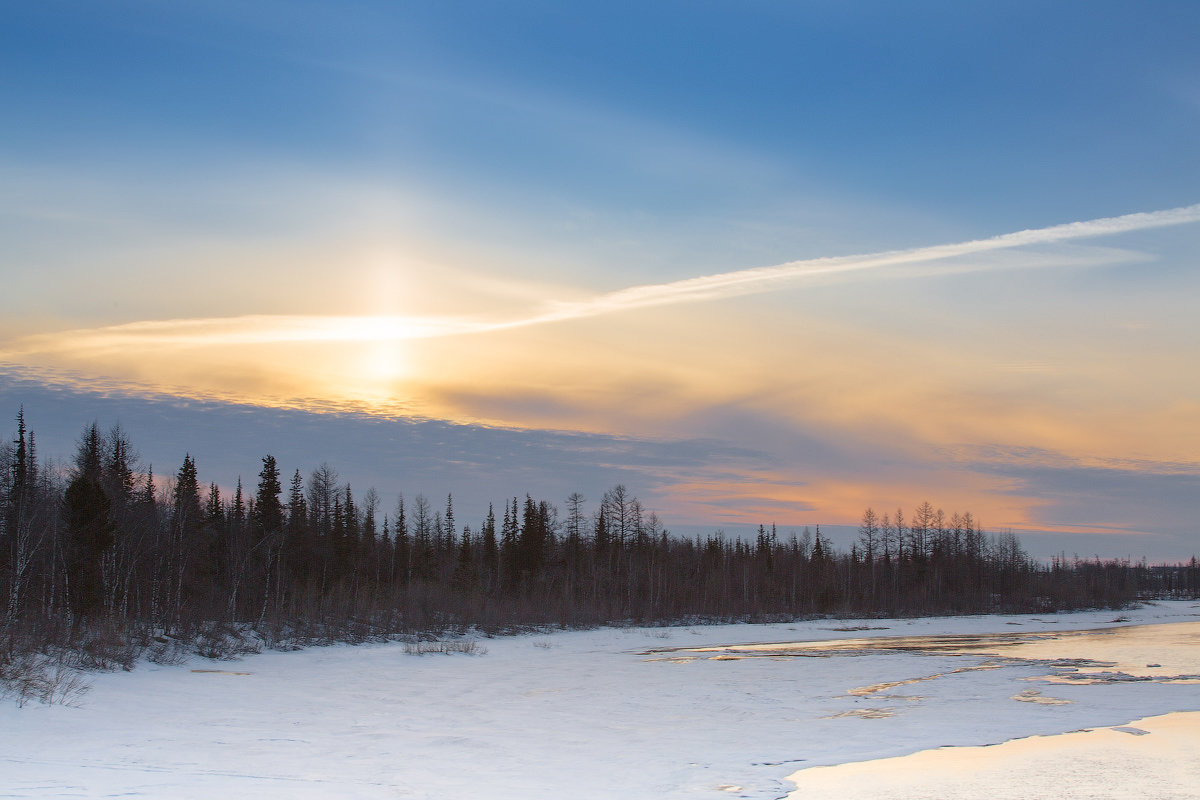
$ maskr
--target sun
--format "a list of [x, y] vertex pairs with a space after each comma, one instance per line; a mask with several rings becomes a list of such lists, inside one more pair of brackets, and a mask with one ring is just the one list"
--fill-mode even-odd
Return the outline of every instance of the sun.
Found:
[[368, 383], [377, 385], [390, 383], [408, 375], [410, 366], [405, 342], [394, 340], [383, 339], [364, 342], [361, 346], [359, 369]]

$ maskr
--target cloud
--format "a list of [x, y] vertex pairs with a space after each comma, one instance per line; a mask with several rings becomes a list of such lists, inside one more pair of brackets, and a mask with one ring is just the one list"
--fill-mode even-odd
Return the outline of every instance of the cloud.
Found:
[[1032, 246], [1045, 245], [1200, 222], [1200, 203], [1185, 207], [1076, 222], [962, 242], [875, 253], [799, 260], [771, 266], [744, 269], [662, 283], [632, 286], [578, 301], [545, 300], [546, 311], [506, 319], [460, 316], [425, 317], [392, 315], [346, 316], [251, 315], [227, 318], [147, 321], [28, 337], [0, 355], [86, 348], [119, 348], [131, 345], [218, 345], [302, 342], [400, 341], [477, 334], [594, 317], [631, 310], [722, 299], [764, 292], [808, 280], [883, 270], [896, 276], [901, 269], [943, 263], [947, 272], [1020, 267], [1025, 263], [990, 261], [952, 264], [955, 259]]
[[77, 435], [90, 420], [97, 420], [104, 428], [118, 421], [140, 451], [143, 466], [153, 464], [156, 476], [170, 475], [188, 452], [197, 460], [204, 480], [229, 488], [240, 474], [245, 481], [257, 473], [262, 455], [273, 454], [287, 474], [298, 467], [304, 475], [322, 461], [330, 462], [359, 493], [376, 485], [391, 511], [397, 491], [410, 498], [420, 492], [439, 499], [452, 490], [464, 522], [482, 519], [488, 504], [531, 491], [558, 504], [572, 491], [581, 491], [594, 505], [614, 483], [623, 483], [662, 512], [668, 500], [672, 484], [758, 463], [762, 456], [757, 451], [707, 438], [653, 438], [466, 424], [402, 415], [274, 408], [204, 399], [138, 394], [113, 386], [104, 391], [27, 376], [0, 367], [0, 410], [11, 422], [0, 425], [0, 434], [7, 435], [18, 408], [23, 408], [44, 457], [65, 458], [74, 452]]
[[786, 283], [817, 277], [920, 264], [1001, 250], [1037, 245], [1044, 245], [1150, 229], [1200, 222], [1200, 204], [1153, 212], [1144, 212], [1021, 231], [971, 241], [868, 254], [809, 259], [772, 266], [740, 270], [664, 283], [630, 287], [580, 302], [559, 304], [559, 308], [547, 314], [527, 320], [523, 324], [571, 319], [637, 308], [724, 298], [766, 291]]
[[489, 328], [487, 324], [464, 319], [386, 315], [364, 316], [247, 315], [238, 317], [139, 321], [93, 329], [82, 329], [28, 337], [18, 346], [19, 350], [36, 352], [79, 347], [107, 349], [139, 344], [148, 345], [230, 345], [320, 342], [401, 341], [476, 332]]

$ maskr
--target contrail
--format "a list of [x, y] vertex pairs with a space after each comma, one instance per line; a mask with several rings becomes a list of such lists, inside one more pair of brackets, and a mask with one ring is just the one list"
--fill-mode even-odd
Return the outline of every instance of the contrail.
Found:
[[789, 281], [925, 263], [1000, 250], [1055, 243], [1200, 222], [1200, 203], [1178, 208], [1076, 222], [1009, 233], [978, 240], [867, 254], [809, 259], [654, 284], [632, 286], [579, 301], [549, 301], [544, 312], [505, 321], [447, 317], [373, 316], [266, 316], [148, 321], [29, 337], [16, 349], [23, 352], [91, 348], [118, 348], [131, 344], [235, 344], [322, 341], [398, 341], [474, 334], [591, 317], [628, 310], [734, 297], [767, 291]]
[[1021, 231], [971, 241], [868, 254], [800, 260], [772, 266], [746, 269], [664, 283], [629, 287], [575, 303], [559, 303], [548, 313], [510, 324], [515, 326], [595, 316], [623, 310], [730, 297], [765, 291], [779, 283], [803, 278], [922, 263], [992, 251], [1067, 241], [1191, 223], [1200, 221], [1200, 204], [1166, 210], [1137, 213]]

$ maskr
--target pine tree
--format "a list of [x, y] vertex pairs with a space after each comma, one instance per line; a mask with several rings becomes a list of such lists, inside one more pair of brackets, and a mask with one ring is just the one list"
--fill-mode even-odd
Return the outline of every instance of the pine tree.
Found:
[[520, 576], [520, 568], [518, 552], [518, 522], [517, 499], [513, 496], [511, 509], [506, 503], [504, 519], [502, 525], [500, 548], [500, 562], [504, 583], [511, 588], [515, 586]]
[[822, 565], [827, 557], [821, 535], [819, 525], [816, 528], [814, 542], [811, 553], [811, 561], [816, 565]]
[[111, 498], [123, 506], [129, 504], [133, 498], [135, 490], [134, 476], [131, 464], [130, 443], [119, 425], [114, 425], [108, 435], [110, 448], [108, 460], [105, 466], [105, 484]]
[[93, 423], [85, 432], [76, 455], [75, 474], [64, 495], [68, 528], [67, 565], [70, 609], [79, 616], [89, 616], [101, 611], [104, 599], [103, 575], [101, 570], [103, 553], [115, 543], [115, 527], [111, 518], [111, 505], [102, 485], [101, 443], [97, 425]]
[[308, 512], [303, 487], [303, 480], [297, 468], [291, 482], [288, 506], [288, 522], [289, 532], [298, 533], [303, 529], [307, 521]]
[[9, 546], [0, 555], [9, 564], [14, 564], [17, 557], [13, 551], [17, 544], [18, 531], [22, 528], [29, 503], [31, 486], [27, 448], [27, 433], [22, 405], [17, 416], [18, 434], [13, 443], [15, 447], [15, 456], [12, 462], [9, 480], [9, 490], [4, 509], [3, 525], [0, 532], [5, 534]]
[[335, 575], [342, 576], [348, 573], [350, 568], [350, 550], [346, 532], [345, 517], [341, 504], [340, 495], [335, 495], [334, 499], [332, 525], [330, 536], [332, 546], [334, 570]]
[[447, 497], [445, 514], [442, 519], [443, 527], [443, 534], [447, 549], [453, 547], [457, 529], [454, 515], [452, 494], [448, 494]]
[[374, 545], [377, 535], [377, 513], [380, 503], [378, 491], [372, 486], [366, 492], [362, 505], [362, 514], [361, 537], [368, 550]]
[[146, 480], [139, 501], [142, 506], [153, 508], [155, 505], [157, 488], [155, 484], [152, 464], [147, 467]]
[[234, 498], [230, 517], [231, 525], [234, 529], [239, 530], [243, 527], [246, 521], [247, 513], [242, 483], [240, 475], [237, 480]]
[[344, 521], [345, 533], [350, 551], [357, 551], [360, 530], [357, 507], [353, 499], [351, 487], [347, 482], [345, 489], [345, 500], [342, 511]]
[[458, 551], [454, 575], [454, 582], [459, 591], [464, 591], [473, 586], [477, 578], [474, 561], [469, 527], [464, 527]]
[[173, 511], [175, 515], [176, 525], [181, 528], [190, 528], [198, 524], [202, 518], [196, 467], [193, 459], [187, 454], [177, 476], [173, 496]]
[[398, 497], [395, 521], [393, 531], [393, 551], [394, 573], [398, 581], [407, 584], [410, 579], [411, 561], [411, 553], [406, 513], [403, 495], [402, 492]]
[[482, 529], [482, 562], [485, 573], [489, 579], [497, 573], [499, 562], [499, 555], [497, 545], [495, 525], [496, 523], [493, 505], [489, 503], [488, 514]]
[[222, 530], [225, 526], [225, 510], [221, 498], [219, 486], [215, 482], [210, 484], [208, 495], [205, 505], [205, 522], [214, 530]]
[[[26, 430], [22, 405], [17, 417], [18, 435], [14, 443], [17, 448], [12, 461], [8, 495], [4, 499], [3, 512], [0, 516], [0, 540], [3, 544], [0, 554], [0, 587], [6, 577], [8, 581], [6, 624], [11, 623], [20, 612], [23, 601], [24, 587], [30, 576], [29, 569], [32, 565], [37, 547], [32, 521], [32, 510], [36, 480], [36, 455], [33, 444], [33, 433]], [[0, 491], [4, 488], [0, 481]]]
[[607, 513], [603, 505], [597, 514], [596, 519], [593, 536], [593, 544], [597, 557], [607, 554], [610, 543], [610, 537], [607, 519]]
[[11, 469], [11, 481], [8, 499], [8, 510], [9, 520], [7, 528], [10, 532], [16, 530], [19, 518], [22, 516], [30, 494], [29, 463], [27, 448], [27, 432], [22, 405], [17, 417], [18, 429], [18, 434], [14, 442], [16, 449], [15, 457]]
[[259, 481], [254, 508], [254, 521], [261, 533], [270, 534], [282, 531], [284, 519], [283, 509], [280, 498], [282, 491], [277, 464], [273, 456], [267, 455], [262, 458], [263, 467], [259, 475]]

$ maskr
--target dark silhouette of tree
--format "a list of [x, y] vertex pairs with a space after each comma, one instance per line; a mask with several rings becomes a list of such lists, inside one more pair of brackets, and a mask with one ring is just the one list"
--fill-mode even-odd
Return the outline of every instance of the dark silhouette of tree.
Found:
[[445, 547], [449, 548], [453, 547], [457, 529], [453, 507], [453, 499], [452, 494], [448, 494], [445, 508], [445, 512], [442, 518], [442, 526], [440, 526], [440, 531], [443, 538]]
[[135, 481], [131, 463], [136, 457], [131, 453], [132, 447], [124, 432], [119, 425], [115, 425], [108, 434], [109, 456], [104, 469], [104, 485], [112, 500], [126, 507], [132, 500], [135, 489]]
[[259, 475], [259, 482], [254, 504], [255, 516], [254, 522], [262, 533], [271, 534], [282, 531], [284, 522], [284, 511], [281, 500], [282, 488], [279, 477], [279, 472], [274, 456], [268, 455], [262, 458], [263, 467]]
[[489, 502], [488, 513], [481, 530], [481, 558], [484, 576], [489, 588], [496, 577], [499, 564], [499, 553], [496, 536], [496, 523], [493, 505]]
[[427, 580], [432, 578], [435, 561], [434, 539], [436, 531], [428, 499], [422, 494], [417, 494], [414, 499], [412, 517], [412, 532], [413, 538], [412, 567], [413, 577]]
[[397, 580], [406, 585], [411, 579], [411, 552], [408, 526], [403, 494], [398, 497], [393, 536], [393, 561], [394, 567], [393, 572]]
[[459, 592], [470, 591], [477, 581], [477, 576], [469, 526], [465, 527], [457, 548], [457, 558], [453, 578], [454, 585]]
[[4, 631], [56, 631], [107, 624], [142, 642], [164, 633], [183, 641], [217, 625], [227, 630], [255, 630], [264, 642], [353, 640], [472, 624], [492, 631], [537, 624], [586, 625], [618, 621], [780, 619], [815, 614], [909, 614], [1026, 611], [1121, 605], [1145, 596], [1198, 597], [1200, 569], [1196, 561], [1169, 566], [1060, 556], [1045, 564], [1031, 559], [1012, 532], [989, 534], [970, 512], [945, 513], [924, 501], [907, 526], [902, 510], [878, 520], [872, 508], [864, 512], [850, 553], [839, 552], [821, 530], [783, 533], [765, 523], [748, 539], [719, 532], [687, 539], [671, 536], [657, 514], [621, 485], [612, 487], [591, 510], [578, 492], [567, 497], [565, 515], [530, 492], [505, 502], [499, 522], [492, 505], [478, 530], [456, 530], [452, 495], [438, 513], [420, 493], [409, 508], [402, 494], [376, 534], [377, 493], [369, 489], [360, 504], [327, 463], [317, 467], [306, 484], [295, 470], [284, 507], [277, 463], [264, 456], [257, 489], [248, 500], [238, 479], [230, 502], [214, 479], [202, 497], [197, 466], [189, 453], [162, 495], [148, 466], [142, 476], [132, 444], [118, 427], [102, 437], [95, 423], [85, 430], [68, 476], [39, 466], [23, 408], [10, 443], [0, 447], [0, 590], [6, 599]]
[[82, 616], [94, 615], [102, 609], [104, 590], [102, 568], [103, 554], [115, 543], [115, 527], [110, 515], [111, 504], [102, 484], [101, 441], [97, 425], [93, 423], [84, 433], [76, 455], [74, 475], [64, 495], [68, 535], [66, 551], [69, 607], [74, 614]]

